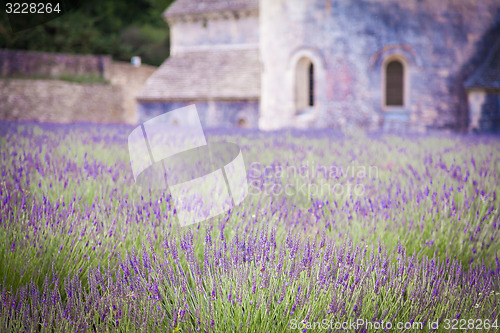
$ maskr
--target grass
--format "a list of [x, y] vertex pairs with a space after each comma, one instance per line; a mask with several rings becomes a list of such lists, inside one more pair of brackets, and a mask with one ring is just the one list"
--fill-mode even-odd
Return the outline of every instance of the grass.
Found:
[[100, 75], [95, 74], [89, 75], [73, 75], [65, 74], [58, 76], [47, 75], [41, 74], [31, 75], [14, 75], [4, 76], [0, 77], [0, 79], [7, 80], [13, 79], [36, 80], [57, 80], [76, 83], [83, 84], [109, 84], [109, 81]]
[[[225, 214], [199, 224], [183, 227], [179, 225], [168, 193], [139, 192], [133, 181], [128, 159], [127, 136], [131, 128], [123, 126], [40, 126], [28, 124], [2, 124], [0, 163], [1, 182], [0, 187], [0, 272], [1, 286], [0, 327], [7, 331], [137, 331], [280, 332], [298, 330], [321, 331], [318, 321], [330, 325], [352, 321], [422, 323], [425, 332], [436, 321], [439, 326], [436, 331], [448, 331], [446, 324], [454, 320], [497, 320], [500, 303], [500, 267], [497, 256], [500, 225], [498, 196], [500, 153], [498, 138], [447, 136], [381, 136], [365, 137], [304, 132], [279, 132], [275, 133], [207, 131], [210, 140], [232, 139], [242, 148], [249, 177], [250, 193], [243, 203]], [[364, 191], [338, 193], [301, 187], [309, 184], [332, 185], [360, 185]], [[277, 172], [277, 165], [291, 165], [310, 173]], [[362, 166], [376, 170], [371, 174], [360, 172]], [[330, 173], [312, 172], [324, 166]], [[276, 191], [289, 185], [290, 193]], [[406, 331], [421, 331], [416, 325]]]

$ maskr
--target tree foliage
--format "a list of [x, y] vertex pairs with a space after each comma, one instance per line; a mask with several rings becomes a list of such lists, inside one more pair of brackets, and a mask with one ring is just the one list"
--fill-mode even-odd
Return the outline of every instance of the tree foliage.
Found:
[[15, 33], [11, 31], [8, 18], [2, 8], [0, 16], [0, 48], [67, 53], [92, 54], [110, 54], [117, 60], [129, 61], [132, 56], [141, 56], [144, 63], [159, 65], [169, 54], [169, 29], [162, 17], [162, 12], [175, 0], [131, 0], [127, 1], [119, 0], [80, 0], [78, 7], [59, 17], [36, 27]]

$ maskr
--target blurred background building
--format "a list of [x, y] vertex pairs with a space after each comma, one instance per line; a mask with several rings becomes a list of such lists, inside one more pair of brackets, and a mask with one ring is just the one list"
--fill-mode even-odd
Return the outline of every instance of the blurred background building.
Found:
[[438, 1], [424, 0], [259, 0], [236, 1], [213, 0], [177, 0], [163, 13], [171, 32], [171, 55], [150, 78], [139, 97], [139, 118], [143, 120], [186, 104], [196, 103], [206, 126], [244, 126], [274, 129], [285, 127], [343, 127], [353, 125], [371, 129], [423, 131], [433, 129], [499, 131], [500, 83], [498, 41], [500, 37], [500, 3], [496, 0], [442, 0]]
[[[42, 16], [28, 14], [7, 16], [5, 11], [0, 11], [0, 119], [17, 120], [35, 120], [47, 122], [70, 122], [79, 121], [109, 123], [138, 123], [137, 108], [135, 96], [140, 92], [145, 81], [159, 64], [169, 56], [169, 29], [161, 14], [173, 0], [137, 0], [133, 1], [113, 0], [67, 0], [61, 6], [75, 5], [72, 10], [64, 9], [62, 15], [45, 22], [41, 21]], [[135, 67], [130, 61], [135, 56], [140, 57], [142, 65]]]
[[[64, 17], [54, 20], [33, 32], [8, 39], [0, 26], [0, 47], [12, 49], [27, 44], [45, 51], [74, 50], [78, 53], [108, 54], [114, 58], [99, 56], [69, 56], [52, 64], [53, 69], [47, 71], [47, 66], [19, 65], [33, 63], [31, 55], [5, 50], [0, 53], [0, 116], [9, 119], [36, 118], [47, 121], [68, 120], [91, 120], [135, 123], [195, 102], [205, 127], [249, 127], [269, 130], [287, 127], [312, 128], [326, 127], [340, 129], [353, 126], [373, 130], [389, 130], [423, 132], [434, 129], [441, 130], [500, 132], [500, 2], [496, 0], [232, 0], [138, 0], [128, 9], [122, 2], [89, 0], [102, 10], [101, 15], [90, 5], [82, 6], [71, 22], [80, 22], [81, 30], [70, 41], [46, 50], [53, 40], [39, 37], [54, 34], [55, 38], [66, 31]], [[87, 82], [72, 82], [70, 89], [54, 83], [20, 82], [16, 76], [22, 66], [28, 66], [35, 75], [57, 78], [84, 77]], [[130, 59], [131, 55], [138, 55], [146, 65], [137, 66], [117, 61]], [[52, 107], [61, 110], [43, 117], [43, 109]], [[94, 26], [84, 23], [95, 16]], [[38, 54], [38, 59], [50, 59], [49, 55]], [[162, 19], [159, 8], [165, 9]], [[39, 45], [37, 39], [47, 41]]]

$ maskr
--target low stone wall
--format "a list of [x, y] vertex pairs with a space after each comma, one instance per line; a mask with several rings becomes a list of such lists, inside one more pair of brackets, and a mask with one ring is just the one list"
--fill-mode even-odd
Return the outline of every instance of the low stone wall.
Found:
[[27, 77], [31, 76], [52, 77], [59, 77], [64, 75], [71, 76], [97, 76], [104, 77], [107, 68], [111, 63], [111, 56], [60, 54], [41, 52], [35, 52], [11, 50], [0, 50], [0, 76], [5, 77], [12, 77], [20, 76]]
[[[259, 101], [214, 101], [192, 100], [194, 101], [164, 102], [156, 102], [140, 101], [138, 107], [139, 122], [144, 122], [161, 114], [190, 105], [195, 103], [203, 128], [232, 128], [236, 126], [246, 128], [258, 128], [259, 105]], [[182, 125], [182, 119], [174, 119], [175, 122]]]
[[122, 97], [123, 115], [123, 121], [130, 124], [136, 124], [138, 120], [136, 96], [141, 92], [146, 81], [149, 77], [157, 68], [153, 66], [146, 65], [142, 65], [139, 67], [133, 67], [130, 63], [113, 61], [107, 68], [106, 77], [112, 85], [120, 86], [123, 91]]
[[[134, 124], [138, 122], [136, 96], [140, 93], [147, 78], [155, 71], [156, 67], [145, 65], [134, 67], [130, 63], [113, 61], [107, 56], [55, 54], [39, 52], [0, 50], [0, 119], [11, 120], [34, 120], [50, 122], [74, 122], [74, 121], [123, 123]], [[107, 80], [110, 84], [96, 83], [73, 83], [65, 81], [42, 78], [59, 78], [65, 75], [72, 77], [82, 77], [97, 76]]]
[[114, 123], [120, 123], [125, 122], [123, 103], [123, 89], [119, 86], [103, 84], [80, 84], [55, 80], [39, 80], [5, 79], [0, 81], [0, 118], [7, 120], [35, 120], [46, 122], [66, 123], [78, 121], [83, 122]]

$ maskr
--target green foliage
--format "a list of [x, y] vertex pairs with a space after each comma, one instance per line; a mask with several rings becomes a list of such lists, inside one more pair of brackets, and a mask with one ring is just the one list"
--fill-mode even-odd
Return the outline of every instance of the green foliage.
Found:
[[[144, 196], [137, 191], [130, 171], [127, 144], [130, 127], [60, 126], [17, 124], [0, 135], [0, 169], [4, 175], [0, 183], [0, 277], [4, 300], [0, 306], [0, 327], [5, 331], [41, 331], [68, 332], [87, 327], [87, 331], [238, 332], [269, 332], [302, 331], [301, 322], [341, 323], [359, 319], [397, 323], [425, 323], [423, 327], [413, 326], [404, 332], [428, 332], [429, 322], [441, 321], [437, 332], [448, 332], [446, 320], [457, 318], [498, 324], [498, 306], [500, 299], [499, 266], [497, 262], [499, 198], [496, 194], [500, 169], [498, 139], [445, 136], [413, 137], [386, 136], [370, 140], [359, 135], [336, 139], [295, 136], [285, 132], [275, 134], [250, 132], [226, 137], [238, 143], [244, 153], [250, 180], [262, 179], [274, 183], [277, 173], [260, 171], [253, 162], [263, 166], [279, 161], [295, 165], [314, 160], [314, 166], [348, 166], [354, 164], [376, 166], [377, 172], [369, 176], [347, 174], [334, 179], [336, 184], [354, 181], [364, 185], [365, 191], [359, 196], [315, 192], [282, 196], [257, 193], [252, 184], [247, 199], [229, 212], [202, 223], [180, 227], [165, 197], [146, 191]], [[282, 183], [325, 183], [324, 174], [294, 175], [290, 172], [281, 176]], [[43, 297], [30, 296], [13, 311], [8, 301], [22, 296], [27, 286], [41, 290]], [[58, 318], [47, 313], [46, 308], [67, 318], [43, 322], [42, 318]], [[79, 283], [73, 296], [67, 294], [70, 279]], [[209, 141], [225, 138], [212, 134]]]
[[167, 25], [163, 20], [161, 14], [174, 0], [141, 0], [131, 1], [109, 0], [105, 1], [93, 0], [83, 1], [80, 7], [55, 19], [33, 28], [15, 33], [11, 32], [8, 18], [4, 15], [0, 16], [0, 48], [17, 49], [50, 52], [88, 54], [111, 54], [115, 60], [129, 61], [132, 56], [141, 56], [144, 63], [158, 66], [169, 54], [169, 30]]
[[67, 75], [61, 75], [61, 76], [56, 79], [58, 79], [64, 81], [79, 83], [86, 83], [91, 84], [98, 83], [109, 84], [109, 81], [108, 81], [104, 78], [98, 75], [77, 76]]
[[40, 80], [58, 80], [77, 83], [86, 84], [92, 84], [96, 83], [109, 84], [109, 81], [101, 76], [95, 74], [91, 75], [79, 76], [69, 75], [65, 74], [60, 76], [54, 76], [39, 74], [32, 74], [28, 75], [9, 75], [8, 77], [4, 77], [0, 76], [0, 79], [26, 79], [31, 80], [35, 79]]

